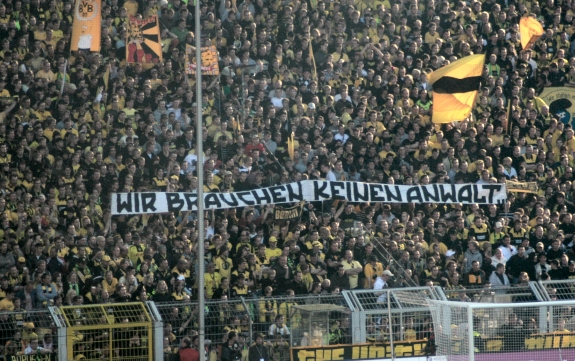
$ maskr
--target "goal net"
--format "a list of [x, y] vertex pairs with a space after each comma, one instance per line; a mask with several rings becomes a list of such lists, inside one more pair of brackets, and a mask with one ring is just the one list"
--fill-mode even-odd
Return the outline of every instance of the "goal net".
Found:
[[467, 302], [428, 300], [434, 328], [436, 354], [430, 360], [439, 361], [555, 361], [575, 360], [575, 301], [491, 304]]

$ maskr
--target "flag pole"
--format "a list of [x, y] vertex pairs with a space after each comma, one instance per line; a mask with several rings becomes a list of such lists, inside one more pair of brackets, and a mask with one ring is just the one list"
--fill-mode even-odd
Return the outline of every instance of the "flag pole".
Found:
[[64, 72], [63, 74], [62, 83], [60, 91], [60, 98], [63, 94], [66, 81], [67, 67], [68, 63], [68, 59], [66, 59], [65, 62]]
[[197, 164], [196, 168], [198, 180], [197, 199], [197, 206], [198, 252], [198, 273], [197, 277], [198, 289], [198, 314], [199, 350], [200, 361], [206, 361], [205, 354], [205, 301], [204, 278], [204, 239], [205, 235], [204, 222], [203, 181], [204, 177], [203, 170], [203, 146], [202, 97], [202, 86], [201, 81], [202, 75], [201, 71], [202, 67], [201, 46], [201, 23], [200, 0], [195, 0], [195, 33], [196, 55], [196, 145]]

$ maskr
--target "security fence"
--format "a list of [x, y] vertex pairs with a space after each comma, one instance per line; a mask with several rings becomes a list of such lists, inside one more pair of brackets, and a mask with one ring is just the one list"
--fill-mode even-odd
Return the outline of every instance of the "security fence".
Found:
[[348, 295], [355, 309], [352, 314], [353, 324], [357, 326], [357, 331], [353, 335], [353, 343], [369, 342], [389, 344], [384, 357], [397, 356], [416, 356], [432, 354], [433, 350], [430, 334], [431, 316], [425, 299], [443, 299], [440, 289], [425, 287], [413, 287], [413, 288], [373, 290], [365, 290], [350, 292]]
[[[265, 297], [260, 295], [223, 301], [207, 300], [201, 311], [196, 302], [102, 304], [98, 305], [54, 307], [33, 311], [0, 312], [0, 341], [7, 356], [25, 356], [31, 339], [38, 339], [39, 347], [48, 349], [43, 359], [60, 360], [101, 359], [116, 360], [174, 360], [181, 340], [197, 333], [200, 311], [205, 315], [205, 333], [210, 359], [217, 358], [229, 331], [237, 331], [242, 349], [245, 355], [256, 333], [264, 334], [266, 345], [278, 360], [288, 360], [290, 347], [297, 348], [298, 352], [291, 354], [304, 355], [312, 348], [330, 347], [336, 344], [372, 344], [383, 357], [398, 356], [424, 356], [434, 354], [433, 327], [432, 317], [427, 300], [454, 301], [458, 304], [509, 304], [508, 308], [495, 307], [473, 308], [474, 327], [485, 339], [485, 349], [492, 353], [503, 352], [501, 337], [496, 334], [512, 312], [522, 322], [543, 334], [575, 330], [575, 305], [563, 305], [560, 300], [575, 299], [575, 280], [558, 281], [532, 282], [526, 285], [496, 288], [458, 289], [444, 289], [437, 287], [385, 288], [381, 290], [357, 290], [331, 294]], [[562, 334], [560, 341], [541, 337], [529, 344], [540, 342], [561, 342], [568, 346], [571, 339]], [[553, 305], [543, 309], [537, 306], [546, 301], [554, 301]], [[452, 337], [465, 330], [458, 325], [458, 332], [452, 331]], [[456, 319], [464, 314], [453, 313], [450, 317]], [[523, 302], [531, 302], [527, 307], [517, 305]], [[459, 349], [467, 347], [464, 343], [458, 343]]]
[[575, 305], [575, 301], [562, 301], [531, 303], [488, 304], [482, 303], [447, 301], [428, 300], [433, 318], [437, 360], [481, 361], [520, 360], [572, 360], [575, 356], [575, 333], [570, 322]]
[[[70, 360], [90, 359], [109, 360], [144, 361], [153, 359], [153, 335], [152, 318], [145, 304], [140, 302], [132, 303], [85, 305], [77, 306], [64, 306], [57, 309], [58, 320], [63, 322], [66, 330], [65, 359]], [[58, 353], [61, 358], [63, 353]]]
[[243, 349], [247, 349], [253, 336], [252, 329], [253, 320], [251, 319], [249, 310], [241, 299], [233, 299], [226, 301], [206, 300], [203, 311], [198, 308], [198, 302], [187, 302], [155, 303], [155, 307], [163, 323], [163, 340], [164, 360], [172, 359], [175, 351], [177, 351], [180, 342], [186, 335], [192, 335], [198, 330], [199, 322], [199, 313], [203, 312], [205, 321], [205, 337], [207, 341], [209, 352], [215, 352], [225, 342], [228, 332], [233, 331], [238, 332], [239, 337], [238, 342]]
[[38, 345], [49, 350], [45, 355], [51, 355], [56, 352], [60, 346], [65, 345], [65, 342], [57, 337], [56, 328], [49, 311], [44, 309], [29, 311], [21, 310], [10, 312], [0, 312], [0, 343], [4, 348], [5, 359], [10, 359], [14, 356], [24, 355], [31, 339], [38, 339]]

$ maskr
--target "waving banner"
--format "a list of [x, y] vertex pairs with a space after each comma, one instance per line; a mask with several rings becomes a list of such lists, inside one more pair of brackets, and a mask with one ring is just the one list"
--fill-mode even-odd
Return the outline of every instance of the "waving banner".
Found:
[[274, 220], [293, 220], [300, 219], [302, 214], [303, 207], [305, 202], [300, 202], [298, 205], [290, 207], [275, 206], [274, 211]]
[[448, 123], [456, 121], [461, 121], [469, 117], [477, 96], [478, 91], [480, 87], [485, 59], [485, 54], [480, 54], [465, 57], [439, 69], [430, 74], [429, 81], [433, 88], [432, 94], [433, 100], [432, 122], [436, 124], [441, 123]]
[[[202, 47], [201, 50], [202, 53], [201, 58], [201, 67], [203, 75], [219, 75], [219, 68], [217, 50], [215, 46], [210, 46], [208, 47]], [[187, 74], [195, 74], [196, 70], [196, 59], [195, 52], [194, 48], [190, 45], [186, 43], [186, 53], [185, 70]]]
[[101, 32], [101, 0], [76, 0], [74, 7], [74, 19], [73, 23], [71, 43], [70, 42], [71, 51], [86, 50], [100, 52]]
[[[401, 185], [313, 180], [308, 180], [246, 191], [229, 193], [204, 193], [204, 209], [209, 210], [272, 204], [292, 203], [305, 201], [312, 202], [341, 199], [351, 202], [423, 203], [501, 204], [506, 201], [506, 184], [458, 184]], [[113, 193], [111, 201], [112, 215], [121, 215], [162, 213], [180, 211], [196, 210], [197, 195], [193, 193], [177, 192], [141, 192], [139, 193]]]
[[158, 63], [162, 60], [162, 53], [159, 23], [157, 16], [153, 16], [146, 19], [140, 19], [130, 16], [128, 24], [128, 36], [126, 50], [126, 58], [128, 63], [139, 63], [152, 65]]
[[532, 17], [522, 17], [520, 21], [520, 39], [522, 46], [523, 50], [531, 48], [539, 39], [543, 34], [544, 30], [540, 22], [536, 19]]

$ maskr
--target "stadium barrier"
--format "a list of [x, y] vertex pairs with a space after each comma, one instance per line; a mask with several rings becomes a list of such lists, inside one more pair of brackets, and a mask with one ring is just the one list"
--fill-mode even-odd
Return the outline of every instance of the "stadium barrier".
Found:
[[[460, 290], [447, 290], [437, 287], [388, 288], [380, 290], [357, 290], [338, 293], [289, 297], [283, 296], [266, 297], [256, 294], [227, 301], [207, 300], [202, 311], [196, 302], [185, 301], [164, 303], [153, 302], [54, 307], [31, 311], [0, 312], [0, 340], [6, 360], [25, 361], [26, 349], [31, 338], [38, 338], [40, 347], [51, 348], [55, 352], [42, 355], [42, 360], [88, 360], [93, 358], [113, 360], [173, 360], [179, 342], [184, 337], [196, 334], [199, 312], [204, 312], [210, 359], [217, 358], [228, 331], [237, 331], [240, 336], [239, 342], [246, 355], [256, 332], [266, 334], [266, 344], [281, 361], [293, 356], [295, 360], [339, 354], [351, 359], [378, 357], [414, 357], [434, 355], [435, 349], [433, 319], [427, 300], [440, 302], [463, 300], [468, 302], [450, 302], [461, 306], [450, 317], [456, 327], [451, 331], [454, 352], [461, 352], [470, 346], [460, 336], [467, 331], [463, 317], [471, 304], [474, 325], [483, 340], [480, 349], [489, 354], [504, 353], [507, 346], [496, 332], [513, 312], [526, 324], [536, 323], [536, 332], [518, 342], [523, 350], [567, 350], [575, 347], [575, 317], [571, 315], [575, 309], [575, 301], [566, 304], [559, 300], [567, 298], [575, 299], [575, 280], [532, 282], [527, 285], [498, 288], [487, 288]], [[284, 322], [291, 332], [284, 345], [279, 343], [270, 334], [270, 327], [278, 314], [284, 315]], [[532, 302], [519, 306], [518, 302]], [[498, 306], [502, 302], [514, 302]]]
[[59, 348], [59, 358], [62, 359], [65, 350], [65, 360], [98, 359], [103, 360], [152, 361], [154, 357], [153, 349], [154, 343], [153, 320], [146, 304], [139, 302], [132, 303], [104, 304], [73, 306], [65, 306], [52, 310], [65, 329], [66, 343]]
[[[60, 340], [52, 334], [56, 326], [50, 313], [47, 309], [27, 311], [23, 310], [8, 312], [0, 312], [0, 345], [6, 360], [20, 361], [25, 355], [26, 348], [31, 338], [38, 338], [40, 346], [44, 345], [45, 340], [56, 350], [61, 343]], [[51, 354], [45, 355], [43, 359], [57, 359]]]

